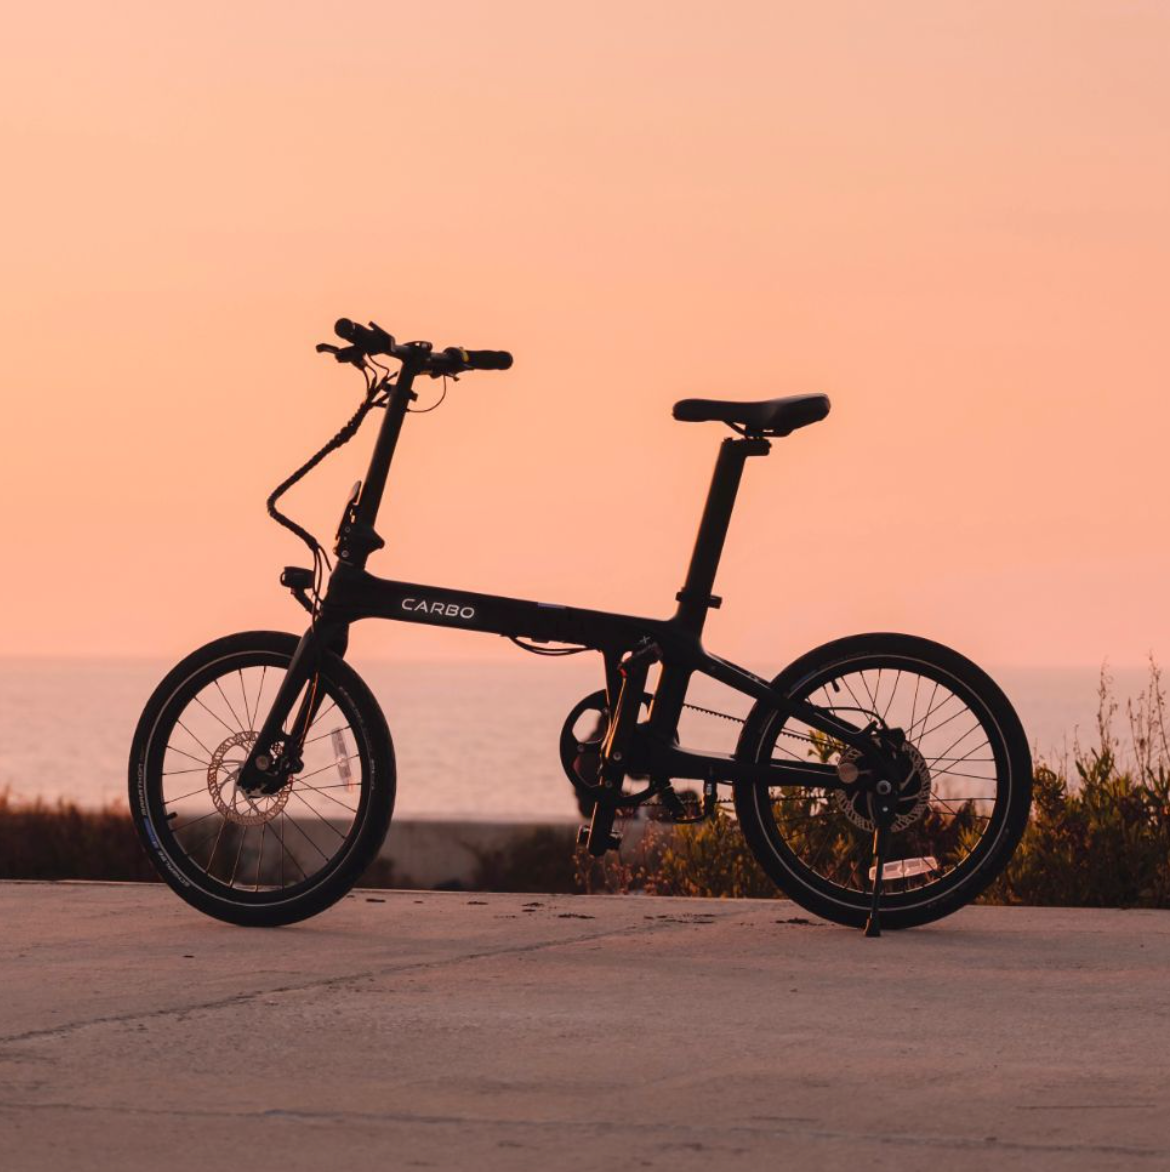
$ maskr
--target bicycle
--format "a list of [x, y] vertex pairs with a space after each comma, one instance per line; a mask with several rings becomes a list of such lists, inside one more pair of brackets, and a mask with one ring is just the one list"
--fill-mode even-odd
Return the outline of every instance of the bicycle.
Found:
[[[311, 616], [306, 633], [245, 632], [217, 640], [189, 655], [160, 682], [139, 719], [130, 757], [130, 805], [141, 840], [164, 880], [193, 907], [229, 923], [260, 926], [288, 924], [319, 913], [345, 895], [377, 856], [391, 822], [396, 782], [395, 752], [384, 715], [366, 684], [345, 659], [350, 624], [373, 618], [494, 633], [542, 655], [600, 652], [605, 686], [573, 707], [560, 734], [561, 764], [591, 814], [578, 841], [598, 858], [619, 845], [615, 819], [650, 802], [672, 821], [721, 817], [720, 787], [730, 787], [735, 817], [755, 858], [774, 884], [811, 913], [873, 934], [935, 921], [971, 901], [1004, 869], [1024, 830], [1031, 805], [1032, 762], [1021, 722], [1000, 688], [974, 663], [937, 642], [889, 632], [839, 638], [804, 655], [770, 681], [704, 650], [702, 639], [718, 566], [746, 461], [769, 453], [773, 442], [829, 415], [828, 397], [809, 394], [749, 403], [687, 398], [673, 407], [678, 421], [723, 423], [735, 433], [722, 441], [684, 585], [671, 618], [653, 619], [379, 578], [365, 568], [384, 541], [374, 529], [391, 463], [420, 378], [453, 379], [466, 372], [509, 369], [510, 354], [398, 342], [380, 326], [341, 319], [334, 327], [344, 346], [321, 343], [317, 349], [361, 370], [367, 387], [361, 406], [340, 432], [271, 494], [267, 511], [308, 545], [313, 567], [285, 567], [280, 580]], [[385, 412], [365, 477], [347, 500], [335, 540], [335, 567], [316, 538], [277, 509], [279, 496], [352, 436], [375, 408]], [[693, 675], [704, 675], [755, 700], [731, 755], [695, 751], [678, 744], [679, 724]], [[702, 794], [689, 804], [673, 786], [678, 779], [700, 783]]]

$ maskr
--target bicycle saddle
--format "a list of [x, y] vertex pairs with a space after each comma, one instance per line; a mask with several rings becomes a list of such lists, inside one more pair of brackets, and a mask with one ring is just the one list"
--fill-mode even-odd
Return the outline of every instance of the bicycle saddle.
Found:
[[684, 399], [674, 404], [673, 417], [677, 420], [687, 422], [717, 421], [740, 427], [750, 435], [788, 436], [792, 431], [824, 419], [830, 411], [830, 400], [825, 394], [808, 394], [751, 402], [737, 402], [703, 399]]

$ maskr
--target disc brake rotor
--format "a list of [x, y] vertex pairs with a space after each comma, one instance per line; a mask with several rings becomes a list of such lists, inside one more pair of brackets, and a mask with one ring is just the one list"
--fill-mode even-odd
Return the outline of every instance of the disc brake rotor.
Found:
[[[922, 755], [913, 745], [906, 742], [899, 751], [899, 759], [907, 768], [905, 777], [898, 785], [896, 793], [897, 814], [891, 826], [891, 832], [903, 831], [918, 821], [926, 811], [931, 793], [931, 774]], [[875, 832], [876, 824], [870, 812], [870, 794], [866, 791], [848, 792], [834, 789], [832, 797], [835, 807], [854, 825], [867, 832]], [[857, 749], [847, 748], [841, 754], [841, 762], [855, 762], [861, 757]]]
[[[236, 733], [222, 742], [214, 751], [207, 771], [208, 789], [216, 809], [226, 820], [242, 825], [257, 825], [269, 822], [285, 808], [291, 789], [291, 783], [272, 794], [246, 794], [236, 786], [236, 779], [247, 755], [259, 735], [253, 731]], [[228, 761], [228, 755], [234, 750], [238, 750], [237, 756]]]

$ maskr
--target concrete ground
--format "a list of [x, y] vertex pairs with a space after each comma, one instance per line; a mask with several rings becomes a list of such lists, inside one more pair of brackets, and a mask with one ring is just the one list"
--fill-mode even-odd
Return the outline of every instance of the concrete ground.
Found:
[[788, 903], [361, 892], [307, 925], [275, 931], [237, 929], [202, 918], [159, 885], [0, 884], [0, 1165], [9, 1172], [39, 1169], [523, 1169], [985, 1169], [1170, 1168], [1170, 913], [972, 908], [934, 926], [873, 940], [808, 918]]

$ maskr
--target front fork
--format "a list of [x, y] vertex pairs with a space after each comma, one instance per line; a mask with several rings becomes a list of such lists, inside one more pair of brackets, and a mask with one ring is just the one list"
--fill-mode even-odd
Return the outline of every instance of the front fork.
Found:
[[344, 655], [348, 633], [348, 625], [318, 621], [301, 637], [277, 694], [237, 779], [237, 787], [247, 795], [275, 793], [289, 782], [292, 776], [303, 767], [301, 756], [306, 737], [320, 709], [323, 697], [319, 682], [319, 667], [324, 654], [331, 651]]

